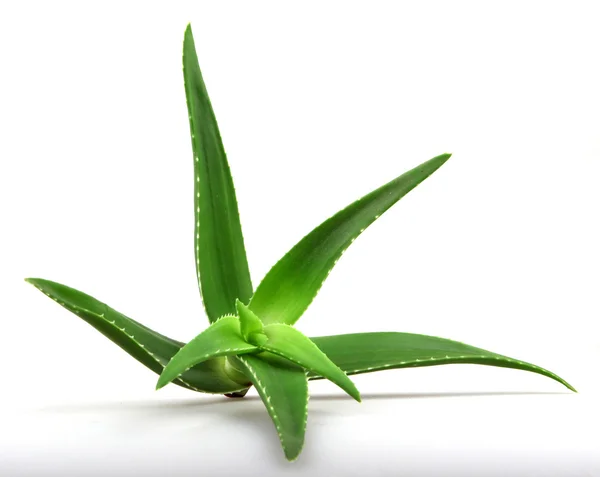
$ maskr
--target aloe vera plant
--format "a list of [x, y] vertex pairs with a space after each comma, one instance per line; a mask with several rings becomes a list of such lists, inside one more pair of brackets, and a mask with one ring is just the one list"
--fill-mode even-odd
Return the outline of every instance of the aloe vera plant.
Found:
[[242, 397], [254, 384], [276, 428], [286, 457], [290, 460], [297, 458], [303, 446], [307, 416], [308, 380], [327, 378], [359, 402], [360, 394], [349, 375], [388, 369], [460, 363], [480, 364], [525, 370], [552, 378], [574, 391], [568, 383], [553, 373], [537, 366], [455, 341], [431, 336], [397, 332], [363, 333], [308, 338], [293, 326], [314, 299], [329, 273], [346, 248], [372, 223], [400, 199], [444, 164], [451, 155], [442, 154], [403, 174], [351, 204], [318, 226], [295, 245], [268, 273], [255, 290], [251, 283], [233, 182], [215, 117], [200, 70], [191, 29], [188, 24], [184, 37], [183, 70], [192, 143], [194, 171], [195, 259], [199, 287], [210, 325], [187, 344], [163, 336], [90, 296], [67, 286], [39, 278], [25, 279], [45, 294], [87, 322], [140, 362], [159, 375], [157, 388], [173, 383], [194, 391]]

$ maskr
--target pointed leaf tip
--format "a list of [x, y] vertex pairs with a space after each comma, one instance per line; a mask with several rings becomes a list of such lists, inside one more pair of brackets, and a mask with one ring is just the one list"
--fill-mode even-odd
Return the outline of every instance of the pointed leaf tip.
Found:
[[185, 38], [187, 39], [189, 36], [193, 41], [193, 34], [191, 24], [192, 23], [188, 23], [186, 26], [185, 33]]
[[445, 153], [439, 156], [442, 163], [444, 163], [449, 160], [452, 156], [452, 153]]
[[156, 385], [155, 390], [159, 390], [163, 388], [164, 386], [170, 382], [165, 377], [163, 380], [162, 375], [160, 375]]
[[316, 373], [330, 380], [348, 393], [351, 397], [360, 402], [360, 393], [346, 373], [341, 369], [308, 338], [290, 325], [282, 324], [272, 324], [265, 326], [264, 331], [268, 341], [258, 346], [263, 350], [272, 353], [288, 360], [308, 370]]
[[[437, 337], [409, 333], [393, 332], [372, 332], [310, 338], [337, 366], [350, 375], [400, 368], [440, 365], [459, 363], [485, 365], [523, 370], [539, 374], [550, 378], [576, 392], [570, 384], [555, 374], [541, 367], [459, 342]], [[319, 373], [311, 373], [309, 379], [320, 379]]]

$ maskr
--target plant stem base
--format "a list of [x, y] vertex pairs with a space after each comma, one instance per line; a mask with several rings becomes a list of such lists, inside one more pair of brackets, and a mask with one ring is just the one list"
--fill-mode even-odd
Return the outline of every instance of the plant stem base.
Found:
[[224, 394], [224, 396], [228, 397], [229, 398], [243, 398], [247, 393], [249, 389], [249, 388], [242, 391], [231, 393]]

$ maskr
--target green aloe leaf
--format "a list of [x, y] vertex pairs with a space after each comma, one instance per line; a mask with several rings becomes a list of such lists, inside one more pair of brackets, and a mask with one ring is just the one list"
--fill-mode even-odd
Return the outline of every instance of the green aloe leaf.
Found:
[[[557, 381], [572, 391], [576, 391], [570, 384], [555, 374], [541, 367], [452, 340], [424, 335], [396, 332], [374, 332], [310, 338], [332, 361], [349, 375], [365, 373], [388, 369], [461, 363], [468, 364], [476, 364], [518, 369], [543, 375]], [[315, 373], [311, 373], [309, 379], [322, 379]]]
[[265, 324], [278, 323], [294, 324], [300, 317], [315, 297], [329, 273], [346, 248], [372, 223], [382, 214], [400, 199], [433, 173], [449, 159], [450, 154], [442, 154], [418, 166], [356, 201], [321, 224], [294, 246], [266, 275], [254, 293], [249, 306]]
[[239, 317], [242, 335], [244, 340], [257, 346], [266, 342], [267, 338], [263, 331], [263, 326], [262, 322], [248, 307], [238, 300], [236, 302], [236, 307]]
[[224, 356], [232, 356], [260, 351], [257, 347], [246, 342], [241, 335], [239, 319], [234, 316], [225, 316], [216, 321], [177, 352], [166, 366], [159, 378], [156, 388], [159, 389], [175, 379], [190, 368], [209, 359]]
[[341, 369], [307, 337], [291, 326], [284, 324], [271, 324], [264, 327], [264, 332], [268, 339], [265, 343], [259, 345], [261, 349], [283, 357], [303, 367], [312, 372], [328, 379], [340, 387], [360, 403], [360, 393], [345, 372]]
[[[28, 282], [65, 308], [81, 318], [155, 373], [160, 374], [168, 362], [183, 347], [182, 343], [166, 337], [127, 317], [94, 298], [73, 288], [48, 280], [37, 278], [27, 278]], [[192, 368], [178, 378], [174, 383], [191, 390], [210, 393], [231, 393], [247, 388], [247, 385], [243, 385], [231, 379], [227, 373], [225, 357], [204, 362]]]
[[307, 418], [308, 392], [308, 385], [306, 373], [303, 369], [294, 365], [288, 366], [284, 362], [278, 363], [253, 355], [244, 355], [237, 358], [246, 374], [255, 386], [277, 430], [286, 458], [291, 461], [295, 460], [299, 455], [303, 447]]
[[197, 277], [206, 311], [210, 322], [216, 321], [219, 317], [230, 314], [235, 314], [235, 301], [237, 297], [247, 304], [252, 294], [252, 287], [242, 233], [233, 181], [215, 117], [199, 66], [190, 24], [185, 33], [183, 56], [183, 70], [194, 158], [195, 253]]

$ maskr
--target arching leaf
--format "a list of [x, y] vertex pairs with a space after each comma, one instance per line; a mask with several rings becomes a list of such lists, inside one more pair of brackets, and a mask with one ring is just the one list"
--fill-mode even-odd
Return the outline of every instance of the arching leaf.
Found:
[[348, 246], [373, 222], [400, 199], [437, 170], [449, 159], [450, 154], [443, 154], [425, 162], [358, 200], [322, 223], [299, 242], [270, 270], [256, 289], [249, 306], [265, 324], [278, 323], [294, 324], [300, 317], [315, 297], [329, 273]]
[[[164, 336], [111, 308], [87, 294], [62, 284], [39, 278], [30, 278], [26, 280], [52, 299], [88, 323], [137, 360], [159, 375], [167, 363], [182, 347], [183, 343]], [[231, 393], [248, 388], [231, 379], [226, 372], [225, 358], [216, 358], [193, 367], [178, 378], [174, 383], [191, 390], [210, 393]]]
[[[477, 364], [517, 369], [536, 373], [550, 378], [575, 391], [571, 385], [555, 374], [541, 367], [448, 339], [418, 334], [395, 332], [375, 332], [369, 333], [346, 334], [333, 336], [314, 337], [310, 338], [332, 361], [349, 375], [365, 373], [388, 369], [441, 365], [446, 364]], [[308, 376], [312, 379], [321, 379], [314, 372]]]

